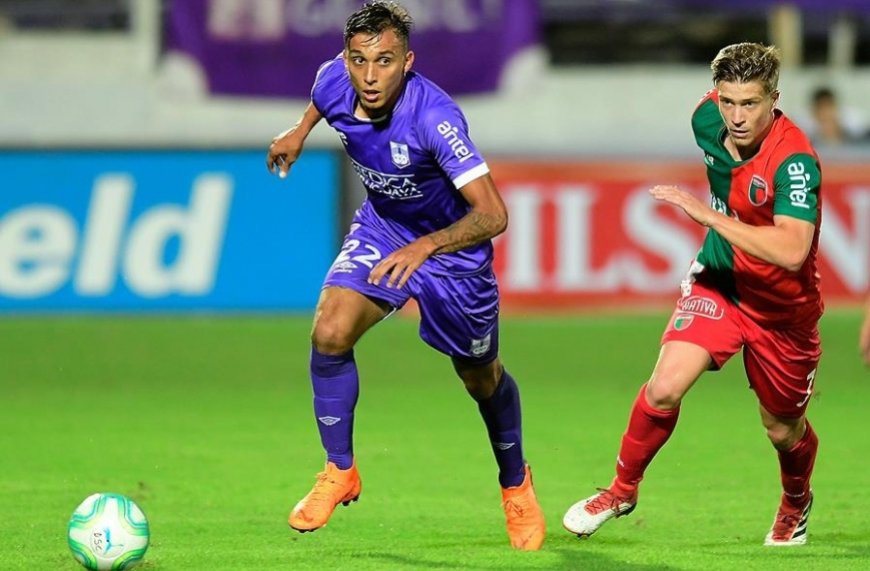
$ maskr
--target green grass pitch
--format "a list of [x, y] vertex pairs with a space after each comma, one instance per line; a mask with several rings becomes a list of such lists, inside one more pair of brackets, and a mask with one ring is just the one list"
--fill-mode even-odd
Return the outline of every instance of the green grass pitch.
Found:
[[78, 569], [66, 545], [66, 523], [76, 505], [93, 491], [129, 494], [143, 507], [151, 524], [152, 542], [142, 570], [583, 569], [643, 571], [685, 570], [870, 569], [870, 492], [865, 486], [870, 468], [870, 377], [856, 354], [859, 309], [830, 310], [822, 322], [824, 353], [810, 414], [821, 441], [814, 482], [816, 500], [806, 548], [774, 549], [761, 547], [779, 498], [778, 468], [738, 358], [718, 373], [705, 375], [685, 400], [677, 431], [649, 469], [635, 514], [613, 521], [591, 539], [581, 541], [561, 529], [561, 516], [570, 504], [608, 483], [631, 402], [654, 362], [665, 313], [503, 318], [502, 357], [520, 385], [524, 408], [525, 449], [548, 521], [548, 538], [541, 552], [511, 551], [505, 532], [494, 463], [477, 410], [444, 358], [417, 339], [415, 320], [398, 315], [373, 330], [356, 348], [362, 384], [354, 439], [364, 487], [359, 503], [339, 508], [327, 528], [302, 536], [285, 524], [289, 509], [310, 487], [323, 459], [313, 418], [307, 368], [309, 317], [126, 317], [4, 318], [0, 323], [0, 559], [1, 569]]

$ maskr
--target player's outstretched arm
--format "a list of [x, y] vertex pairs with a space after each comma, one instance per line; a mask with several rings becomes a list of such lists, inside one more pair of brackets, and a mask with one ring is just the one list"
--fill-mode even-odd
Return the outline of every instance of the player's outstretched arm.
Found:
[[468, 183], [459, 190], [463, 196], [472, 208], [465, 216], [448, 227], [425, 236], [421, 239], [427, 238], [433, 242], [435, 247], [433, 254], [455, 252], [489, 239], [505, 231], [508, 221], [507, 209], [500, 195], [490, 174], [486, 174]]
[[774, 216], [774, 224], [767, 226], [756, 226], [745, 223], [717, 211], [703, 203], [694, 196], [678, 187], [669, 185], [658, 185], [649, 190], [654, 198], [680, 207], [695, 221], [714, 230], [732, 245], [757, 258], [791, 271], [798, 271], [802, 266], [811, 248], [816, 226], [810, 222], [787, 216], [779, 215]]
[[313, 103], [309, 103], [299, 121], [292, 127], [273, 138], [267, 153], [266, 165], [271, 173], [278, 174], [281, 178], [285, 178], [291, 167], [298, 159], [302, 152], [305, 140], [313, 128], [320, 120], [322, 116]]
[[486, 174], [468, 183], [459, 190], [472, 208], [466, 215], [446, 228], [423, 236], [387, 256], [371, 270], [368, 281], [374, 284], [379, 283], [385, 276], [389, 276], [385, 287], [403, 287], [413, 273], [431, 256], [438, 253], [454, 252], [482, 242], [499, 234], [506, 229], [508, 219], [507, 210], [490, 175]]

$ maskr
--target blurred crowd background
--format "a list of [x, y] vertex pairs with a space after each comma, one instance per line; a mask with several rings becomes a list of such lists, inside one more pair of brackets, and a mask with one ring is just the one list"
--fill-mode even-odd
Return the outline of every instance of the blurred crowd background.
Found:
[[[870, 3], [863, 0], [742, 0], [724, 3], [713, 0], [410, 0], [405, 3], [417, 20], [418, 69], [431, 73], [465, 108], [479, 143], [491, 152], [572, 155], [587, 154], [692, 154], [694, 148], [686, 127], [691, 107], [709, 85], [708, 63], [722, 46], [739, 41], [773, 42], [783, 50], [782, 107], [825, 144], [867, 144], [870, 122]], [[362, 2], [349, 0], [0, 0], [0, 101], [5, 112], [0, 131], [0, 142], [6, 146], [56, 144], [111, 144], [260, 145], [296, 118], [319, 63], [340, 51], [342, 25], [347, 15]], [[314, 134], [318, 143], [335, 146], [336, 140], [326, 129]], [[819, 89], [831, 94], [827, 99], [815, 97]]]

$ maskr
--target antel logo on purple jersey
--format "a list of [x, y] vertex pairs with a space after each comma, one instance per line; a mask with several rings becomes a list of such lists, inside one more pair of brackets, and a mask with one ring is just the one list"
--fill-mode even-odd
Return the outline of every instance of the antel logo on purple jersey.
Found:
[[454, 154], [459, 160], [460, 163], [464, 162], [475, 155], [469, 150], [464, 141], [461, 140], [458, 135], [458, 128], [452, 125], [449, 121], [445, 120], [437, 125], [437, 130], [447, 142]]

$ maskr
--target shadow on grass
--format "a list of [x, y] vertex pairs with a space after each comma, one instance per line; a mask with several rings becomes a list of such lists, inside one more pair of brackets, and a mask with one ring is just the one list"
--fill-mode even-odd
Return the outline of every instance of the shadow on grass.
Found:
[[439, 556], [415, 557], [413, 555], [372, 551], [357, 554], [355, 557], [386, 569], [459, 569], [471, 571], [538, 570], [629, 571], [675, 571], [680, 568], [661, 564], [632, 563], [612, 558], [597, 552], [592, 552], [583, 548], [583, 541], [572, 538], [553, 540], [549, 539], [541, 551], [535, 552], [522, 552], [510, 550], [502, 545], [480, 546], [480, 551], [473, 556], [468, 552], [469, 544], [442, 544]]
[[561, 548], [548, 553], [557, 553], [562, 560], [558, 561], [535, 559], [534, 554], [529, 554], [527, 559], [515, 557], [507, 558], [501, 562], [494, 562], [490, 564], [473, 564], [455, 559], [437, 561], [421, 559], [406, 555], [388, 554], [369, 554], [368, 559], [382, 561], [385, 569], [460, 569], [472, 571], [502, 571], [506, 569], [519, 570], [540, 570], [627, 571], [673, 571], [678, 568], [663, 565], [630, 563], [610, 559], [597, 553], [580, 552]]
[[709, 543], [698, 545], [709, 555], [716, 557], [721, 561], [731, 561], [736, 562], [747, 556], [747, 551], [752, 550], [753, 564], [775, 568], [783, 566], [795, 569], [832, 571], [841, 570], [866, 569], [870, 568], [870, 545], [865, 534], [825, 533], [810, 533], [806, 546], [782, 547], [763, 547], [760, 541], [754, 541], [748, 544], [744, 541], [730, 546], [724, 546], [719, 543]]

